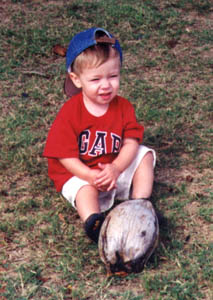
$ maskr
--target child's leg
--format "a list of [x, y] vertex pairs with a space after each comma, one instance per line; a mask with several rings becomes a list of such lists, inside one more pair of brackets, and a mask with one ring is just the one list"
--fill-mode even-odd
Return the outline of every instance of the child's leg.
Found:
[[84, 223], [84, 228], [88, 237], [97, 243], [98, 242], [99, 234], [101, 227], [102, 224], [104, 220], [104, 217], [102, 213], [100, 213], [100, 210], [98, 198], [98, 192], [96, 188], [90, 185], [85, 185], [81, 187], [76, 196], [76, 206], [78, 213], [80, 217]]
[[144, 198], [148, 198], [151, 196], [154, 178], [154, 172], [153, 163], [154, 159], [153, 155], [151, 151], [149, 151], [144, 157], [137, 168], [133, 178], [133, 184], [132, 197], [133, 199]]
[[98, 192], [96, 188], [90, 185], [84, 185], [78, 192], [76, 196], [76, 207], [79, 215], [83, 222], [91, 215], [95, 213], [99, 213], [100, 211], [98, 197]]

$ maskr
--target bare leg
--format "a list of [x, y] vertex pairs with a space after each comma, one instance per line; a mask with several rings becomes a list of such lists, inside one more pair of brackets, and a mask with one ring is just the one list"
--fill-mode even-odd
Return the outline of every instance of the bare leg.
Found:
[[78, 213], [80, 217], [83, 222], [91, 215], [95, 213], [100, 213], [100, 209], [98, 199], [98, 192], [96, 188], [90, 185], [84, 185], [78, 192], [76, 198], [76, 205]]
[[77, 210], [81, 219], [84, 223], [84, 228], [87, 235], [90, 239], [97, 243], [98, 241], [100, 231], [104, 218], [103, 214], [100, 213], [100, 210], [98, 198], [98, 192], [96, 188], [90, 185], [84, 185], [78, 192], [76, 198], [76, 204]]
[[144, 157], [138, 167], [134, 175], [133, 180], [133, 185], [132, 198], [136, 199], [143, 198], [148, 198], [151, 196], [153, 185], [154, 177], [153, 160], [154, 160], [152, 152], [150, 150]]

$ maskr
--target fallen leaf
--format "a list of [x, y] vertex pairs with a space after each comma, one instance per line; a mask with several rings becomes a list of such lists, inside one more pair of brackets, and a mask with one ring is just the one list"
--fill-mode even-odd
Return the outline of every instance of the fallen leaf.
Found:
[[72, 291], [73, 288], [72, 285], [68, 285], [67, 288], [68, 290]]
[[175, 48], [178, 43], [178, 40], [169, 40], [167, 43], [168, 48], [173, 49], [171, 48]]
[[[6, 286], [2, 286], [0, 289], [0, 294], [1, 294], [5, 293], [6, 289]], [[0, 296], [0, 300], [6, 300], [6, 297], [2, 296]]]
[[192, 182], [193, 181], [193, 177], [191, 175], [187, 175], [186, 178], [187, 183], [188, 182]]
[[6, 272], [8, 270], [4, 268], [5, 267], [0, 266], [0, 273]]
[[59, 212], [58, 216], [61, 222], [62, 221], [64, 223], [66, 223], [64, 216], [60, 213]]
[[50, 278], [46, 278], [39, 276], [37, 276], [37, 279], [42, 282], [44, 283], [48, 281], [49, 279]]
[[58, 45], [53, 46], [53, 52], [58, 55], [64, 57], [66, 56], [66, 48], [62, 46], [57, 44]]

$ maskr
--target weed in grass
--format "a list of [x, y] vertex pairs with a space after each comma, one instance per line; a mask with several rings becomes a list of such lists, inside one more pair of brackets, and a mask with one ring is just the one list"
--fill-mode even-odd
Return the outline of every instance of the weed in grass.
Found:
[[197, 297], [202, 297], [203, 295], [197, 289], [196, 281], [193, 277], [193, 275], [188, 276], [187, 280], [186, 282], [184, 277], [183, 279], [181, 273], [177, 274], [170, 272], [170, 274], [166, 275], [157, 275], [152, 278], [150, 278], [144, 277], [146, 291], [151, 292], [151, 291], [159, 293], [159, 299], [163, 298], [164, 299], [175, 299], [179, 300], [192, 299], [197, 299]]
[[0, 228], [1, 232], [6, 233], [9, 238], [12, 234], [14, 230], [12, 225], [8, 222], [6, 221], [2, 221], [0, 225]]
[[26, 213], [27, 211], [36, 210], [40, 207], [40, 205], [37, 201], [33, 199], [29, 199], [29, 200], [25, 202], [23, 201], [19, 202], [17, 206], [17, 210], [21, 212], [22, 213]]
[[212, 223], [213, 221], [213, 207], [206, 207], [208, 208], [202, 207], [204, 208], [200, 208], [199, 213], [199, 215], [203, 218], [208, 222]]

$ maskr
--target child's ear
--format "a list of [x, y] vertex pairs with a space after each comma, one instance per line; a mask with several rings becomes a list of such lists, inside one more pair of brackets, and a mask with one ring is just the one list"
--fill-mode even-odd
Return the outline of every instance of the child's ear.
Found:
[[79, 77], [76, 73], [72, 72], [70, 73], [69, 74], [70, 78], [74, 84], [77, 88], [81, 88], [82, 87], [81, 84]]

